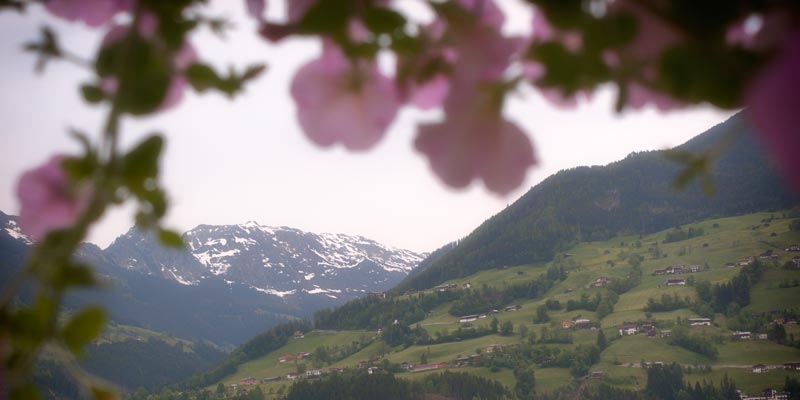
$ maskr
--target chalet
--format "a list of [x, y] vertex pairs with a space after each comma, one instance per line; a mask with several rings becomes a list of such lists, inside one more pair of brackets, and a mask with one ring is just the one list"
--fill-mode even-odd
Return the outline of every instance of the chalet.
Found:
[[579, 318], [574, 320], [574, 323], [576, 327], [585, 327], [589, 325], [591, 320], [583, 318]]
[[789, 261], [795, 266], [800, 266], [800, 256], [795, 256]]
[[732, 340], [750, 340], [751, 338], [751, 332], [747, 331], [734, 331], [731, 336]]
[[685, 266], [681, 265], [677, 265], [679, 266], [670, 267], [672, 268], [672, 274], [682, 274], [686, 273], [686, 269]]
[[572, 327], [576, 324], [571, 320], [565, 320], [561, 322], [561, 324], [562, 328], [567, 329], [573, 328]]
[[751, 257], [746, 257], [739, 260], [738, 263], [741, 266], [746, 266], [751, 264], [755, 261], [755, 257], [753, 256], [749, 256]]
[[469, 283], [465, 283], [461, 286], [465, 289], [471, 289], [472, 286], [471, 283], [467, 282]]
[[368, 298], [381, 299], [386, 299], [386, 292], [369, 292], [368, 294]]
[[460, 367], [469, 365], [470, 363], [470, 358], [468, 357], [461, 357], [454, 360], [455, 364], [456, 367]]
[[257, 381], [255, 378], [251, 377], [248, 377], [241, 379], [239, 382], [240, 385], [247, 386], [257, 385]]
[[307, 378], [318, 378], [322, 376], [323, 375], [322, 370], [318, 369], [314, 369], [310, 370], [307, 370], [306, 373], [305, 372]]
[[635, 335], [638, 331], [638, 327], [636, 324], [626, 323], [621, 326], [618, 330], [620, 336], [626, 336]]
[[605, 277], [597, 277], [590, 285], [591, 288], [595, 288], [604, 287], [611, 283], [613, 281], [609, 278]]
[[465, 315], [467, 316], [462, 316], [459, 318], [459, 322], [461, 323], [465, 323], [475, 321], [477, 320], [479, 316], [477, 315]]
[[336, 374], [344, 372], [344, 368], [335, 367], [331, 367], [327, 369], [329, 373]]
[[690, 273], [696, 273], [700, 271], [701, 270], [701, 266], [699, 265], [692, 265], [688, 267]]
[[427, 364], [423, 364], [412, 367], [411, 372], [418, 372], [434, 370], [440, 369], [449, 367], [447, 362], [439, 362], [441, 363]]
[[686, 279], [682, 278], [677, 278], [673, 279], [668, 279], [664, 282], [665, 286], [679, 286], [677, 285], [685, 286], [686, 284]]
[[517, 310], [521, 309], [521, 305], [511, 305], [504, 308], [504, 311], [509, 312], [517, 311]]
[[711, 324], [711, 319], [707, 318], [689, 318], [688, 321], [691, 327], [692, 326], [710, 326]]
[[751, 372], [754, 373], [764, 373], [768, 372], [768, 368], [766, 365], [762, 364], [758, 364], [751, 367]]
[[368, 364], [368, 361], [362, 361], [364, 360], [360, 361], [359, 361], [357, 365], [357, 368], [360, 369], [366, 368]]
[[303, 332], [298, 330], [299, 331], [295, 331], [293, 335], [294, 339], [299, 339], [304, 338], [304, 334]]
[[602, 371], [592, 371], [589, 376], [592, 379], [602, 379], [604, 376], [604, 372]]
[[282, 377], [278, 376], [274, 376], [272, 377], [264, 378], [260, 381], [263, 383], [267, 383], [271, 382], [280, 381]]
[[307, 352], [298, 352], [296, 356], [297, 360], [301, 360], [311, 355]]
[[768, 340], [768, 334], [766, 333], [758, 333], [756, 336], [757, 339], [760, 340]]
[[661, 330], [660, 333], [660, 335], [662, 338], [666, 337], [670, 337], [672, 333], [671, 330]]
[[666, 270], [667, 269], [657, 269], [653, 271], [653, 275], [657, 276], [664, 275], [667, 273]]
[[657, 333], [655, 329], [648, 329], [650, 330], [646, 330], [645, 333], [648, 338], [655, 338], [657, 334]]
[[404, 370], [409, 371], [411, 368], [412, 366], [413, 365], [407, 362], [403, 362], [401, 365], [401, 368]]
[[294, 373], [288, 373], [286, 377], [288, 380], [292, 381], [296, 380], [300, 378], [300, 374]]
[[800, 252], [800, 245], [795, 244], [785, 248], [785, 252]]
[[773, 250], [767, 250], [759, 255], [759, 259], [769, 259], [778, 258], [777, 254], [774, 254]]
[[458, 286], [455, 284], [443, 284], [445, 285], [441, 285], [434, 287], [434, 290], [440, 292], [446, 292], [450, 290], [456, 289]]
[[796, 362], [798, 361], [794, 362], [787, 362], [783, 364], [785, 369], [788, 370], [795, 370], [800, 371], [800, 362]]
[[486, 349], [486, 353], [491, 353], [502, 350], [504, 346], [501, 344], [489, 344]]
[[376, 372], [381, 371], [381, 369], [382, 368], [373, 366], [374, 367], [369, 367], [367, 370], [368, 374], [370, 374], [370, 375]]
[[295, 356], [291, 354], [287, 354], [289, 355], [284, 355], [279, 357], [279, 362], [283, 363], [293, 361], [295, 358]]

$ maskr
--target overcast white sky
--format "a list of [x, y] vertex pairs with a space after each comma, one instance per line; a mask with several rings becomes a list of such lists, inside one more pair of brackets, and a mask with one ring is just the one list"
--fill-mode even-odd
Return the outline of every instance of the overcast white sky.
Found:
[[[611, 163], [634, 151], [661, 149], [678, 145], [727, 118], [731, 113], [704, 107], [661, 115], [653, 110], [619, 115], [613, 111], [613, 93], [609, 90], [598, 92], [593, 102], [570, 111], [553, 108], [531, 90], [508, 103], [507, 114], [530, 133], [541, 163], [529, 172], [525, 185], [505, 198], [489, 193], [479, 181], [463, 191], [447, 188], [430, 172], [425, 159], [412, 148], [416, 121], [435, 118], [437, 114], [403, 110], [383, 141], [371, 152], [352, 154], [340, 148], [322, 149], [314, 146], [301, 134], [288, 88], [294, 70], [317, 54], [318, 46], [314, 41], [289, 40], [275, 47], [255, 37], [253, 24], [243, 16], [243, 1], [223, 0], [214, 2], [214, 12], [235, 19], [238, 28], [224, 42], [204, 31], [192, 39], [202, 58], [221, 67], [266, 61], [271, 69], [248, 89], [246, 94], [232, 101], [215, 94], [188, 95], [178, 109], [154, 118], [124, 121], [124, 145], [130, 145], [154, 130], [165, 133], [168, 141], [163, 164], [163, 181], [173, 202], [166, 223], [177, 230], [188, 230], [200, 224], [235, 224], [253, 220], [265, 225], [293, 227], [309, 231], [358, 234], [390, 245], [417, 251], [429, 251], [468, 234], [487, 218], [503, 209], [544, 178], [564, 168]], [[34, 57], [21, 51], [22, 42], [38, 37], [39, 27], [46, 22], [56, 28], [66, 48], [90, 57], [99, 40], [99, 34], [79, 24], [62, 23], [35, 9], [24, 18], [5, 11], [0, 17], [0, 210], [15, 215], [20, 208], [15, 195], [16, 180], [24, 170], [40, 164], [52, 154], [76, 152], [78, 148], [65, 132], [72, 126], [96, 135], [102, 125], [104, 109], [82, 104], [76, 85], [90, 79], [89, 73], [66, 63], [51, 64], [43, 76], [33, 73]], [[125, 208], [111, 212], [91, 234], [90, 240], [103, 247], [131, 227], [131, 209]], [[508, 15], [508, 32], [528, 32], [530, 14], [514, 0], [501, 1]], [[272, 0], [271, 15], [281, 16], [281, 1]], [[413, 0], [399, 1], [414, 7]]]

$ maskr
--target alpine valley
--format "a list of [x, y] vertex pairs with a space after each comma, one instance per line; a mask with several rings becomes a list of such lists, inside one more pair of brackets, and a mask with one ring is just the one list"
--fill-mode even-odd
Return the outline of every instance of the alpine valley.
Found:
[[[123, 386], [131, 399], [381, 399], [385, 400], [462, 399], [800, 399], [800, 255], [800, 202], [784, 185], [740, 114], [672, 150], [636, 153], [606, 166], [580, 167], [556, 173], [476, 228], [471, 234], [428, 255], [393, 249], [360, 237], [311, 233], [250, 223], [232, 226], [200, 226], [184, 234], [185, 250], [160, 249], [151, 236], [132, 230], [104, 250], [87, 244], [79, 255], [114, 285], [111, 291], [75, 295], [69, 306], [101, 301], [110, 311], [114, 322], [88, 353], [86, 368]], [[19, 266], [30, 243], [16, 228], [13, 217], [1, 215], [0, 252], [5, 266]], [[40, 379], [54, 397], [72, 398], [75, 390], [61, 383], [55, 363], [42, 362]], [[109, 371], [125, 362], [149, 373]], [[217, 351], [227, 344], [242, 344], [223, 355]], [[675, 190], [675, 178], [685, 184], [683, 190]], [[167, 372], [181, 369], [180, 378]]]

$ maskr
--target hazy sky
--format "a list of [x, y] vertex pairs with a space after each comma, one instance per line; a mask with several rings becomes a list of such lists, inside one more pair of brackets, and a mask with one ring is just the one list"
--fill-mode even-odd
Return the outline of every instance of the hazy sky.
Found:
[[[292, 40], [273, 46], [255, 37], [253, 24], [243, 16], [243, 0], [215, 1], [214, 12], [235, 19], [238, 28], [224, 41], [204, 31], [192, 39], [202, 58], [220, 67], [267, 61], [270, 70], [233, 102], [217, 94], [188, 95], [177, 109], [153, 118], [124, 120], [123, 143], [128, 146], [154, 131], [166, 133], [167, 147], [162, 166], [162, 177], [172, 202], [166, 225], [185, 231], [199, 224], [235, 224], [253, 220], [266, 225], [284, 225], [314, 232], [330, 232], [362, 235], [393, 246], [419, 251], [431, 251], [448, 242], [462, 237], [551, 174], [565, 168], [610, 163], [634, 151], [661, 149], [681, 144], [731, 115], [707, 106], [663, 115], [651, 110], [618, 114], [613, 111], [614, 92], [601, 90], [590, 103], [573, 110], [556, 110], [530, 89], [507, 104], [507, 114], [530, 133], [541, 163], [529, 172], [525, 185], [505, 198], [489, 193], [478, 181], [465, 190], [453, 190], [443, 185], [428, 168], [426, 160], [412, 148], [416, 121], [436, 119], [438, 114], [404, 110], [379, 146], [366, 153], [348, 153], [341, 148], [323, 149], [314, 146], [301, 133], [288, 89], [294, 70], [318, 53], [318, 43], [308, 40]], [[16, 180], [23, 171], [44, 162], [51, 154], [77, 152], [78, 146], [65, 134], [70, 127], [81, 129], [96, 137], [102, 125], [105, 108], [83, 105], [76, 86], [92, 77], [87, 71], [65, 63], [51, 64], [43, 75], [33, 73], [34, 57], [21, 52], [21, 43], [38, 37], [38, 30], [45, 22], [56, 28], [66, 49], [90, 57], [101, 36], [79, 24], [62, 23], [33, 8], [25, 18], [7, 12], [0, 14], [0, 200], [0, 210], [15, 215], [20, 208], [15, 195]], [[103, 247], [131, 227], [131, 207], [112, 211], [92, 233], [89, 240]], [[528, 32], [530, 14], [525, 9], [512, 0], [501, 1], [509, 17], [508, 32]], [[272, 0], [271, 15], [281, 16], [280, 1]], [[413, 0], [399, 1], [414, 7]]]

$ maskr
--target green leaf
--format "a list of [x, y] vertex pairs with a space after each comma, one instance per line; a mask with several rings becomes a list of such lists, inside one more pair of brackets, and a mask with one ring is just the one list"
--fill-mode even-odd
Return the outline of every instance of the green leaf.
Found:
[[406, 24], [406, 20], [403, 15], [391, 9], [374, 7], [367, 8], [363, 16], [363, 21], [366, 27], [371, 31], [375, 33], [391, 33], [403, 29]]
[[351, 13], [350, 7], [353, 2], [337, 0], [319, 0], [305, 14], [298, 24], [298, 32], [306, 34], [333, 34], [339, 32], [344, 32]]
[[33, 383], [29, 383], [22, 386], [15, 387], [9, 391], [9, 400], [36, 400], [42, 398], [38, 388]]
[[139, 195], [146, 191], [145, 182], [148, 178], [156, 178], [159, 169], [158, 162], [165, 141], [161, 135], [152, 135], [143, 141], [125, 155], [122, 161], [122, 173], [131, 191], [136, 194]]
[[95, 104], [105, 100], [106, 96], [103, 90], [99, 86], [89, 84], [85, 84], [80, 87], [81, 93], [85, 101], [91, 104]]
[[158, 230], [158, 235], [159, 241], [163, 244], [169, 247], [180, 248], [184, 248], [184, 242], [180, 234], [172, 230], [168, 230], [163, 228]]
[[61, 335], [64, 342], [71, 351], [77, 355], [81, 354], [83, 346], [95, 338], [102, 330], [105, 319], [105, 311], [99, 306], [85, 308], [72, 317], [66, 324], [63, 329]]
[[56, 278], [56, 282], [53, 282], [55, 286], [61, 288], [80, 287], [90, 287], [96, 284], [96, 280], [92, 270], [88, 265], [74, 264], [66, 265], [57, 270]]
[[213, 69], [208, 65], [199, 63], [195, 63], [187, 68], [184, 73], [184, 75], [190, 84], [196, 91], [201, 92], [218, 86], [221, 79]]

